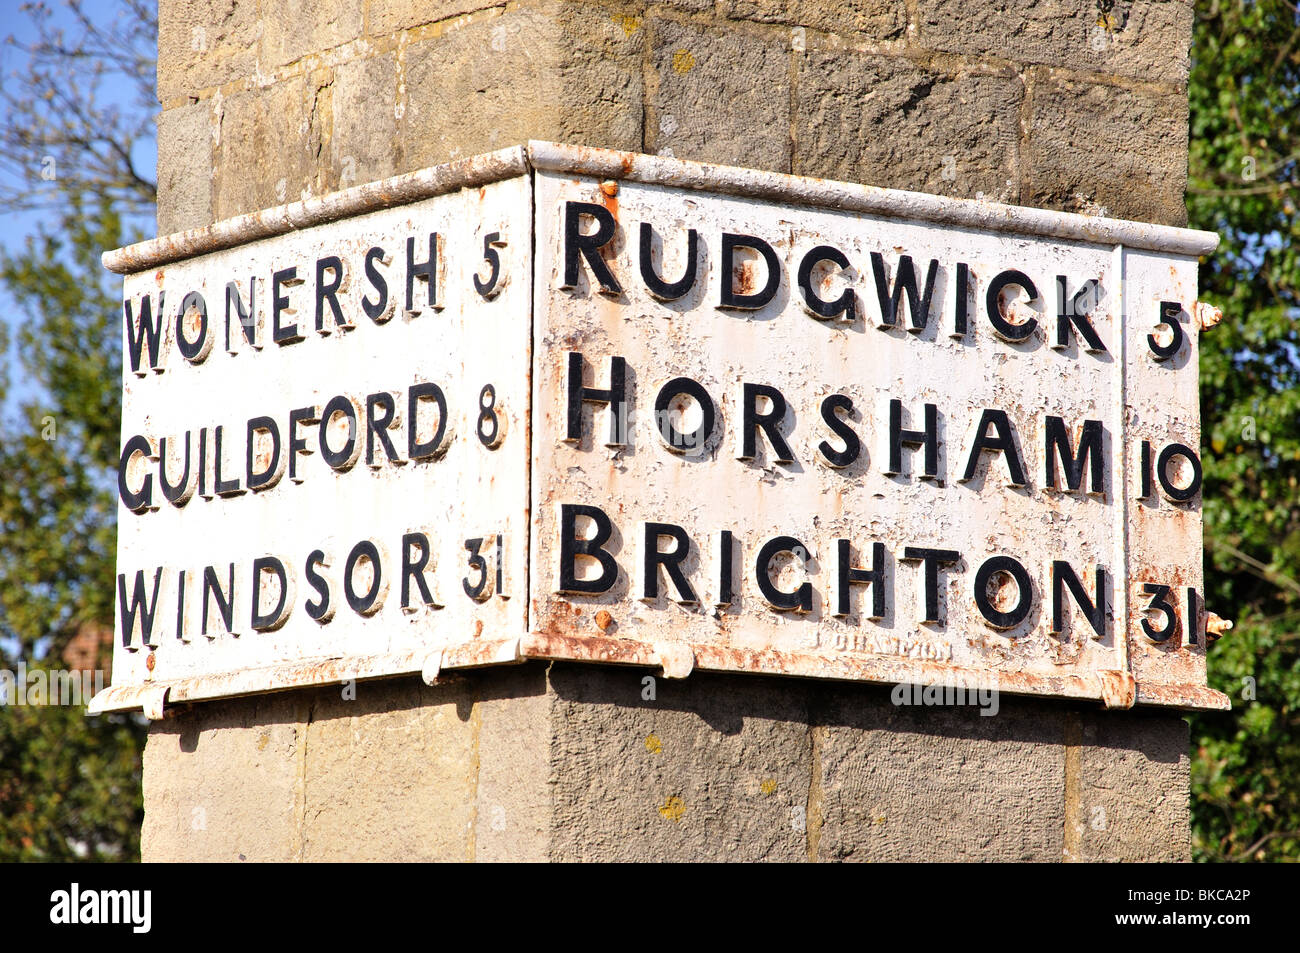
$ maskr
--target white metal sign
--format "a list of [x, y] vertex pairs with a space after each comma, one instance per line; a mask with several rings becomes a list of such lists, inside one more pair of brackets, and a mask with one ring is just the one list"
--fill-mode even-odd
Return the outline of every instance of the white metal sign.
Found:
[[363, 677], [538, 657], [660, 666], [671, 676], [700, 668], [895, 682], [991, 685], [1008, 691], [1193, 707], [1227, 707], [1204, 683], [1195, 256], [1214, 247], [1209, 235], [536, 142], [528, 146], [106, 255], [127, 277], [117, 645], [113, 684], [96, 706], [143, 705]]

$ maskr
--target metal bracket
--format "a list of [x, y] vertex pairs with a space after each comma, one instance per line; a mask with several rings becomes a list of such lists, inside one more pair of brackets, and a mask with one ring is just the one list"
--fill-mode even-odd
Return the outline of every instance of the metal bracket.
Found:
[[1194, 306], [1194, 314], [1198, 328], [1203, 331], [1211, 328], [1220, 323], [1223, 317], [1222, 310], [1206, 302], [1197, 301]]
[[444, 654], [443, 650], [439, 650], [426, 657], [422, 669], [421, 676], [424, 683], [429, 686], [435, 685], [442, 668]]
[[164, 716], [164, 706], [169, 689], [168, 685], [152, 685], [144, 688], [140, 693], [140, 699], [145, 717], [152, 721], [161, 720]]
[[690, 675], [695, 666], [695, 658], [693, 650], [689, 646], [678, 643], [662, 643], [655, 643], [655, 650], [665, 678], [683, 679]]
[[1101, 670], [1096, 673], [1098, 679], [1101, 699], [1107, 709], [1130, 709], [1135, 705], [1137, 690], [1136, 681], [1130, 672], [1114, 670]]

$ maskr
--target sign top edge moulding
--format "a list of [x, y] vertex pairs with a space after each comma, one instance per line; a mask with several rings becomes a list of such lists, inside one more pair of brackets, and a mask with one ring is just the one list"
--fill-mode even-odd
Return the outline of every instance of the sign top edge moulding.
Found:
[[523, 175], [531, 169], [597, 177], [861, 213], [955, 227], [1059, 239], [1105, 246], [1122, 246], [1193, 257], [1211, 254], [1220, 240], [1216, 234], [1197, 230], [1003, 204], [980, 199], [965, 199], [635, 153], [532, 140], [524, 145], [466, 158], [317, 197], [312, 197], [104, 252], [101, 262], [108, 271], [125, 275], [301, 229]]

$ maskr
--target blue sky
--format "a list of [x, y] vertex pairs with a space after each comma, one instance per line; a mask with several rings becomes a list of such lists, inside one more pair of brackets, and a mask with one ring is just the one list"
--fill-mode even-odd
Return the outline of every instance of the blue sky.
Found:
[[[35, 234], [42, 225], [52, 229], [57, 227], [57, 219], [47, 211], [8, 212], [0, 213], [0, 247], [11, 254], [20, 250], [28, 236]], [[13, 36], [19, 45], [30, 44], [36, 37], [36, 33], [19, 0], [0, 0], [0, 13], [3, 24], [0, 28], [0, 37]], [[11, 386], [8, 405], [0, 409], [0, 420], [11, 410], [14, 402], [32, 397], [38, 391], [24, 381], [12, 340], [9, 349], [2, 357], [10, 374]], [[99, 94], [103, 101], [113, 103], [126, 112], [135, 112], [140, 108], [135, 100], [135, 89], [123, 77], [111, 76], [104, 81]], [[23, 69], [25, 58], [22, 50], [0, 44], [0, 82], [6, 82], [13, 71]], [[156, 166], [156, 142], [151, 138], [139, 143], [132, 156], [138, 168], [152, 171]], [[18, 307], [4, 287], [0, 284], [0, 320], [11, 326]], [[61, 3], [52, 3], [53, 23], [74, 30], [75, 24]], [[36, 175], [31, 188], [56, 191], [58, 183], [43, 181]], [[31, 155], [29, 168], [39, 174], [42, 155]], [[135, 224], [152, 234], [152, 220]], [[112, 9], [116, 6], [105, 3], [92, 7], [95, 11]], [[11, 176], [5, 185], [17, 184]], [[8, 174], [0, 170], [0, 177]]]

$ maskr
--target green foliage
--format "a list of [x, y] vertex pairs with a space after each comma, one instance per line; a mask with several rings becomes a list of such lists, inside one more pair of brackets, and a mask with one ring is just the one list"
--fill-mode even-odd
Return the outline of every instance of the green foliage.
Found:
[[139, 831], [142, 820], [140, 747], [141, 729], [134, 715], [107, 715], [88, 719], [81, 706], [10, 706], [0, 710], [0, 856], [0, 861], [135, 860], [139, 854]]
[[76, 202], [64, 218], [62, 235], [41, 234], [28, 239], [24, 252], [12, 257], [0, 254], [0, 277], [18, 306], [16, 335], [25, 393], [15, 423], [7, 422], [0, 458], [0, 554], [0, 633], [18, 642], [27, 658], [47, 649], [57, 651], [82, 622], [112, 622], [116, 501], [114, 477], [120, 426], [120, 368], [117, 297], [99, 263], [100, 251], [119, 245], [122, 226], [107, 202], [86, 216]]
[[[155, 10], [152, 0], [118, 0], [111, 11], [72, 0], [60, 4], [25, 3], [12, 12], [28, 21], [30, 42], [7, 38], [2, 49], [24, 61], [5, 60], [0, 98], [0, 210], [42, 209], [42, 225], [19, 249], [0, 254], [0, 281], [14, 304], [0, 325], [0, 346], [18, 365], [0, 364], [0, 625], [0, 669], [59, 668], [63, 649], [73, 635], [112, 630], [113, 614], [117, 459], [120, 427], [120, 284], [100, 266], [100, 252], [132, 240], [123, 227], [122, 215], [151, 215], [156, 186], [137, 170], [136, 144], [152, 134]], [[140, 762], [144, 733], [139, 716], [87, 717], [83, 705], [0, 705], [0, 860], [137, 860], [142, 813]]]
[[[0, 610], [0, 663], [12, 672], [19, 662], [53, 668], [70, 637], [85, 626], [112, 627], [116, 504], [114, 477], [120, 426], [120, 370], [117, 289], [98, 262], [101, 250], [122, 244], [121, 222], [107, 199], [87, 211], [73, 195], [57, 232], [31, 236], [21, 254], [0, 256], [0, 277], [18, 307], [8, 319], [22, 373], [17, 395], [3, 382], [0, 397], [17, 406], [0, 446]], [[143, 727], [135, 716], [87, 717], [81, 705], [0, 706], [0, 860], [137, 860], [142, 809], [140, 767]]]
[[1190, 88], [1190, 160], [1188, 202], [1190, 225], [1219, 232], [1221, 247], [1201, 269], [1201, 297], [1223, 308], [1225, 321], [1201, 338], [1201, 357], [1207, 605], [1237, 624], [1210, 652], [1210, 682], [1233, 699], [1234, 712], [1193, 717], [1193, 838], [1197, 860], [1300, 860], [1300, 505], [1300, 227], [1296, 207], [1300, 178], [1300, 11], [1287, 0], [1198, 0]]

